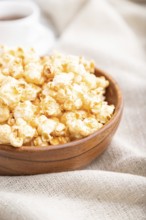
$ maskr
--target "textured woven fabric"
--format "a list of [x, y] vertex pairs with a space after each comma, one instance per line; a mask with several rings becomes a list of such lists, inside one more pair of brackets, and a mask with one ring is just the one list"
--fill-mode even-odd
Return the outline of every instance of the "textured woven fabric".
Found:
[[[82, 6], [76, 7], [68, 24], [64, 18], [65, 24], [59, 23], [54, 10], [54, 18], [52, 13], [52, 20], [55, 19], [59, 32], [62, 33], [59, 40], [55, 45], [55, 49], [68, 53], [84, 55], [88, 58], [93, 58], [96, 62], [97, 67], [101, 68], [111, 74], [119, 83], [123, 92], [125, 105], [122, 121], [118, 130], [110, 146], [105, 153], [98, 158], [90, 165], [82, 170], [70, 172], [30, 176], [14, 177], [0, 177], [0, 220], [100, 220], [146, 220], [146, 6], [144, 3], [140, 5], [136, 1], [112, 0], [107, 1], [99, 0], [90, 0], [88, 1], [82, 1]], [[43, 8], [47, 1], [49, 6], [49, 0], [39, 1]], [[58, 15], [64, 16], [65, 12]], [[63, 26], [64, 28], [60, 31]]]

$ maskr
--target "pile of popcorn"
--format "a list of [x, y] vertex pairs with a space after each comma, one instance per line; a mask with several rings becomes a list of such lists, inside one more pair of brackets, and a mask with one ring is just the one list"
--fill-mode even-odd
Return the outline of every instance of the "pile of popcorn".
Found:
[[75, 140], [83, 138], [91, 134], [101, 128], [104, 124], [108, 122], [112, 116], [114, 111], [114, 106], [108, 104], [105, 100], [105, 90], [109, 83], [104, 77], [96, 77], [94, 74], [95, 69], [93, 61], [88, 61], [81, 57], [55, 53], [49, 56], [39, 57], [33, 49], [27, 50], [28, 49], [19, 48], [11, 49], [1, 46], [0, 49], [0, 144], [9, 144], [15, 147], [19, 147], [27, 145], [32, 146], [44, 146], [62, 144]]

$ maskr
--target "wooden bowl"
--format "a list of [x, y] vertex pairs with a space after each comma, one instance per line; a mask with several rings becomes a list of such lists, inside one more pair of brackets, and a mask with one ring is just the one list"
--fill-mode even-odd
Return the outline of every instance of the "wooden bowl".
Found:
[[87, 137], [80, 140], [74, 141], [66, 144], [60, 145], [37, 148], [38, 147], [25, 146], [20, 148], [16, 148], [6, 145], [0, 145], [0, 175], [26, 175], [47, 173], [65, 171], [78, 169], [88, 165], [92, 161], [104, 151], [108, 146], [119, 124], [121, 118], [123, 106], [123, 100], [121, 92], [118, 85], [113, 78], [100, 70], [96, 68], [95, 74], [98, 76], [105, 76], [108, 80], [110, 84], [106, 92], [106, 98], [109, 104], [115, 104], [115, 111], [113, 116], [109, 122], [96, 132]]

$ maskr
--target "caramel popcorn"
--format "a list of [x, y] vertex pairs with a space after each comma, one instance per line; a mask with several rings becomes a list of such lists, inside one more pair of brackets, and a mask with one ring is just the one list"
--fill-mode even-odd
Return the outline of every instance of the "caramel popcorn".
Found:
[[71, 141], [83, 138], [91, 134], [99, 129], [110, 120], [114, 111], [114, 106], [107, 103], [105, 95], [105, 91], [109, 84], [109, 82], [103, 77], [97, 77], [94, 75], [95, 67], [93, 61], [89, 61], [82, 57], [67, 55], [65, 55], [58, 53], [48, 56], [39, 57], [33, 49], [28, 50], [21, 48], [10, 49], [2, 46], [0, 48], [0, 144], [9, 144], [15, 147], [19, 147], [28, 145], [35, 146], [43, 146], [63, 144], [67, 143]]

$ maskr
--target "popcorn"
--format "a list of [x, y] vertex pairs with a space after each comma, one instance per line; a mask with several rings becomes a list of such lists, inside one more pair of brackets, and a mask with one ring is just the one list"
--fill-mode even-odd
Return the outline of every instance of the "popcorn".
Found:
[[72, 123], [68, 122], [67, 122], [71, 136], [75, 139], [77, 139], [85, 137], [91, 134], [97, 130], [102, 127], [102, 124], [98, 123], [96, 119], [92, 119], [92, 120], [88, 118], [83, 121], [79, 119], [76, 120], [71, 122]]
[[43, 68], [39, 63], [35, 62], [33, 63], [28, 63], [25, 67], [24, 76], [27, 82], [30, 83], [39, 84], [37, 85], [43, 84], [44, 80], [44, 78], [42, 76], [42, 72]]
[[6, 77], [7, 76], [3, 75], [0, 71], [0, 87], [3, 81]]
[[12, 107], [18, 104], [20, 100], [21, 94], [21, 87], [19, 85], [19, 81], [14, 78], [10, 76], [9, 76], [5, 78], [2, 83], [0, 87], [0, 100], [11, 108]]
[[60, 91], [59, 89], [56, 95], [56, 100], [61, 104], [62, 104], [61, 106], [63, 110], [67, 110], [68, 111], [73, 110], [80, 109], [82, 105], [81, 92], [75, 89], [75, 85], [74, 87], [72, 86], [66, 86], [63, 88], [61, 87]]
[[10, 115], [10, 112], [8, 106], [2, 103], [0, 103], [0, 123], [2, 123], [8, 120]]
[[102, 125], [102, 124], [98, 122], [98, 120], [93, 116], [87, 116], [84, 112], [78, 111], [80, 112], [71, 112], [65, 113], [62, 117], [62, 122], [63, 122], [68, 126], [70, 134], [73, 139], [77, 139], [85, 137], [94, 132], [103, 126]]
[[31, 120], [33, 117], [37, 109], [38, 108], [29, 101], [25, 101], [21, 103], [18, 103], [18, 104], [15, 108], [13, 112], [14, 118], [17, 119], [23, 119], [28, 122], [31, 121]]
[[110, 120], [114, 111], [114, 106], [110, 105], [106, 102], [105, 91], [109, 84], [105, 77], [97, 77], [94, 75], [95, 67], [94, 62], [78, 56], [67, 56], [59, 53], [55, 53], [49, 56], [39, 57], [33, 49], [29, 49], [18, 48], [10, 49], [0, 45], [0, 144], [9, 144], [15, 147], [20, 147], [24, 145], [28, 145], [42, 147], [46, 147], [49, 145], [65, 144], [71, 141], [86, 137], [99, 129]]
[[23, 144], [23, 137], [17, 137], [17, 132], [13, 133], [11, 133], [10, 136], [10, 144], [15, 147], [21, 147]]
[[23, 141], [23, 143], [27, 143], [30, 142], [35, 135], [36, 133], [36, 129], [30, 126], [26, 121], [21, 118], [17, 118], [19, 119], [16, 119], [16, 123], [13, 127], [12, 125], [12, 133], [13, 131], [16, 135], [16, 141], [17, 139], [17, 138], [21, 138]]
[[19, 79], [21, 85], [22, 85], [24, 89], [22, 91], [20, 100], [22, 101], [31, 100], [29, 101], [34, 101], [37, 97], [38, 95], [41, 90], [42, 89], [38, 86], [34, 84], [29, 83], [29, 84], [27, 83], [23, 80], [20, 81]]
[[48, 96], [46, 97], [41, 99], [40, 106], [41, 106], [41, 110], [42, 114], [46, 114], [48, 116], [59, 116], [61, 113], [60, 105], [56, 102], [57, 101], [50, 96]]
[[10, 142], [11, 128], [9, 125], [5, 124], [1, 125], [0, 126], [0, 144], [9, 144]]
[[55, 76], [54, 76], [53, 80], [53, 84], [57, 86], [61, 86], [70, 85], [72, 83], [74, 76], [74, 74], [72, 73], [65, 73], [61, 72], [61, 73]]
[[84, 60], [86, 59], [82, 57], [78, 58], [80, 59], [79, 63], [80, 61], [81, 65], [82, 63], [87, 72], [94, 73], [95, 68], [95, 64], [93, 60], [92, 61]]
[[38, 134], [43, 136], [44, 135], [47, 137], [45, 138], [49, 138], [49, 136], [54, 130], [55, 132], [56, 125], [57, 127], [57, 122], [55, 120], [47, 118], [45, 115], [43, 115], [39, 116], [36, 120]]
[[107, 102], [102, 102], [100, 106], [100, 107], [92, 109], [92, 111], [96, 116], [96, 117], [98, 120], [99, 121], [103, 124], [105, 124], [111, 117], [113, 113], [114, 109], [114, 105], [108, 105]]
[[47, 146], [50, 144], [46, 141], [43, 141], [41, 137], [42, 136], [39, 136], [35, 138], [32, 143], [34, 146], [41, 146], [42, 147]]
[[46, 78], [47, 76], [47, 78], [50, 82], [54, 77], [54, 72], [52, 67], [48, 64], [49, 65], [44, 65], [43, 73]]
[[54, 135], [52, 136], [63, 136], [67, 135], [66, 126], [62, 123], [59, 122], [56, 127], [52, 134]]
[[84, 82], [86, 83], [88, 88], [92, 89], [96, 89], [97, 87], [97, 78], [94, 74], [86, 73], [84, 77]]

